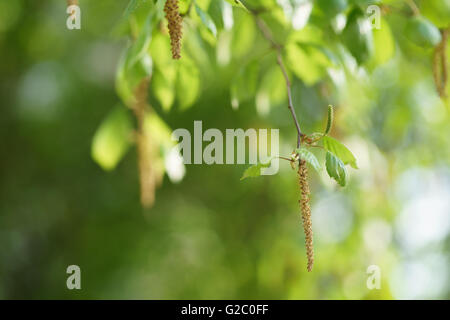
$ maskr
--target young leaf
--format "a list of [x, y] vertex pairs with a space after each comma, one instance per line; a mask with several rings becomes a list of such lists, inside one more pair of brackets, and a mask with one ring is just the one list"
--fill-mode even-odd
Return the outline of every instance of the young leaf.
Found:
[[319, 172], [321, 170], [321, 166], [318, 160], [312, 152], [305, 148], [299, 148], [295, 151], [299, 154], [300, 158], [300, 159], [304, 160], [312, 166], [315, 170]]
[[124, 21], [128, 19], [131, 14], [136, 10], [143, 1], [144, 0], [131, 0], [127, 6], [124, 13], [122, 18]]
[[119, 62], [116, 77], [116, 91], [124, 103], [128, 106], [132, 105], [134, 102], [134, 97], [133, 93], [135, 85], [140, 82], [143, 77], [151, 75], [152, 71], [152, 61], [147, 52], [152, 40], [152, 25], [154, 17], [153, 13], [149, 13], [141, 30], [136, 41], [123, 53]]
[[249, 177], [257, 177], [261, 175], [261, 168], [266, 168], [270, 167], [271, 163], [271, 161], [268, 161], [270, 162], [264, 164], [262, 163], [258, 163], [254, 165], [253, 165], [245, 170], [240, 180], [243, 180]]
[[239, 0], [225, 0], [229, 3], [234, 6], [239, 7], [247, 11], [248, 11], [248, 10], [243, 3]]
[[177, 79], [176, 84], [177, 98], [181, 109], [186, 109], [193, 105], [193, 104], [197, 99], [199, 93], [200, 87], [200, 73], [196, 65], [190, 60], [186, 57], [184, 57], [179, 65]]
[[147, 16], [144, 24], [134, 44], [130, 48], [127, 55], [127, 68], [131, 67], [145, 55], [148, 50], [149, 46], [151, 42], [153, 26], [152, 25], [154, 17], [152, 12]]
[[330, 104], [328, 107], [328, 113], [327, 124], [325, 132], [325, 135], [327, 135], [331, 130], [334, 117], [333, 107]]
[[326, 150], [331, 152], [332, 153], [337, 157], [342, 160], [343, 164], [348, 164], [355, 169], [358, 169], [356, 162], [356, 159], [349, 149], [344, 145], [340, 142], [333, 138], [328, 136], [324, 136], [323, 139], [323, 145]]
[[328, 175], [339, 183], [339, 185], [344, 186], [346, 185], [346, 169], [344, 163], [332, 153], [328, 151], [326, 155], [326, 167]]
[[155, 72], [152, 80], [152, 86], [153, 92], [155, 96], [160, 103], [164, 111], [169, 111], [171, 108], [175, 99], [175, 79], [172, 77], [168, 77], [158, 70], [159, 71]]
[[103, 121], [97, 130], [93, 138], [91, 149], [92, 158], [105, 170], [113, 170], [123, 156], [124, 156], [130, 145], [130, 138], [132, 130], [132, 123], [129, 114], [125, 108], [120, 106], [113, 109]]
[[237, 108], [242, 102], [254, 97], [258, 81], [258, 77], [260, 66], [257, 60], [253, 60], [247, 64], [242, 67], [236, 74], [233, 78], [230, 88], [231, 101], [233, 108]]
[[196, 11], [202, 22], [209, 31], [210, 31], [215, 38], [217, 34], [217, 29], [215, 24], [211, 17], [197, 5], [195, 5], [195, 7]]
[[404, 33], [408, 39], [414, 43], [418, 46], [428, 48], [434, 47], [441, 42], [442, 38], [441, 34], [438, 28], [432, 23], [428, 20], [422, 17], [414, 17], [416, 18], [409, 19]]

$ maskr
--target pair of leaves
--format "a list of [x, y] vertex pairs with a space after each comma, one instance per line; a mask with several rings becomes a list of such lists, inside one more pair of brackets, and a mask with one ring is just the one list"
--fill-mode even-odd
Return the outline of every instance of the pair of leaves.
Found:
[[[336, 140], [330, 137], [326, 136], [324, 138], [324, 148], [327, 150], [326, 155], [326, 169], [329, 176], [337, 181], [340, 186], [345, 186], [347, 181], [347, 171], [344, 164], [350, 164], [352, 167], [357, 168], [356, 164], [356, 160], [353, 155], [343, 144]], [[300, 159], [304, 160], [309, 164], [317, 171], [319, 172], [321, 169], [319, 162], [315, 156], [312, 152], [305, 148], [300, 148], [295, 150], [299, 154]]]
[[[317, 141], [323, 138], [323, 146], [326, 151], [326, 166], [327, 172], [331, 178], [335, 179], [341, 186], [345, 186], [347, 173], [345, 166], [346, 164], [350, 164], [353, 168], [357, 169], [356, 159], [349, 149], [339, 141], [329, 136], [328, 135], [331, 130], [334, 116], [333, 108], [330, 104], [328, 107], [327, 124], [324, 133], [317, 133], [310, 136], [313, 141]], [[320, 165], [316, 157], [308, 149], [300, 148], [295, 150], [300, 157], [300, 158], [306, 161], [314, 168], [318, 171], [320, 170]]]
[[198, 98], [201, 86], [200, 71], [194, 61], [185, 53], [182, 59], [176, 61], [172, 59], [168, 52], [170, 52], [170, 38], [160, 33], [156, 33], [153, 38], [150, 48], [150, 53], [153, 58], [155, 67], [153, 75], [151, 88], [153, 94], [160, 103], [163, 110], [166, 111], [170, 110], [176, 99], [180, 108], [184, 110], [193, 105]]
[[328, 136], [323, 136], [323, 143], [324, 147], [327, 151], [326, 156], [326, 166], [327, 172], [331, 178], [335, 179], [341, 186], [345, 186], [347, 178], [347, 171], [344, 165], [348, 164], [353, 168], [357, 169], [356, 159], [349, 149], [344, 145], [340, 142], [333, 138]]

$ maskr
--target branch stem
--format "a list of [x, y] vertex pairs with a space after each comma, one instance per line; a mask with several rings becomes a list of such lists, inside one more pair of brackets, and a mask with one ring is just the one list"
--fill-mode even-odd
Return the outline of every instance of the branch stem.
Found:
[[291, 87], [291, 82], [288, 75], [282, 56], [282, 50], [283, 46], [276, 42], [272, 35], [271, 31], [260, 17], [259, 17], [257, 12], [251, 11], [255, 18], [255, 21], [263, 36], [271, 45], [276, 52], [277, 59], [277, 63], [280, 68], [286, 83], [288, 99], [288, 107], [290, 111], [295, 124], [296, 129], [297, 133], [297, 148], [300, 147], [303, 134], [300, 127], [293, 104], [292, 94]]

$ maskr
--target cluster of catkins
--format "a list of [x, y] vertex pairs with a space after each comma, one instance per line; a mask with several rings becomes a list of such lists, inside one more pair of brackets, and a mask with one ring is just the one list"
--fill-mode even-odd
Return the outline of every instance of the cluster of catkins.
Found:
[[305, 234], [305, 243], [308, 262], [307, 269], [309, 272], [312, 271], [314, 260], [313, 239], [312, 224], [310, 202], [310, 191], [308, 181], [308, 174], [307, 165], [305, 160], [300, 160], [298, 169], [300, 192], [301, 190], [301, 198], [299, 201], [300, 206], [302, 215], [304, 234]]
[[178, 0], [167, 0], [164, 7], [164, 12], [166, 13], [166, 17], [168, 21], [168, 25], [169, 33], [171, 41], [172, 55], [173, 59], [178, 59], [181, 57], [180, 53], [181, 49], [182, 27], [182, 18], [179, 12]]

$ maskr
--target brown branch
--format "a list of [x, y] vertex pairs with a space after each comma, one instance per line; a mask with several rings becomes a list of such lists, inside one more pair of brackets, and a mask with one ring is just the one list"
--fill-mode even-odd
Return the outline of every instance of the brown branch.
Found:
[[273, 37], [271, 32], [263, 20], [259, 17], [257, 12], [251, 11], [254, 17], [255, 17], [255, 21], [262, 34], [265, 39], [269, 41], [271, 45], [276, 52], [277, 58], [277, 62], [280, 68], [286, 83], [288, 98], [288, 107], [290, 111], [296, 127], [297, 133], [297, 148], [300, 147], [303, 134], [300, 127], [295, 111], [293, 104], [292, 94], [291, 89], [291, 82], [287, 73], [287, 71], [282, 58], [282, 50], [283, 46], [277, 43]]

